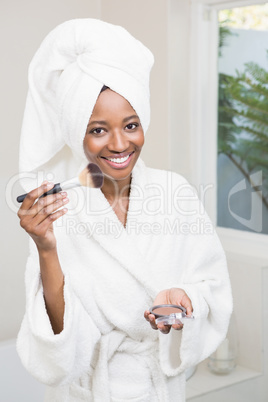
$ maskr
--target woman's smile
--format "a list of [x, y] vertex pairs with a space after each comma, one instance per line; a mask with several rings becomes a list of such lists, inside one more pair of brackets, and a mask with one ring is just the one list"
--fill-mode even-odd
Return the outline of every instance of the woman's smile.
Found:
[[132, 158], [134, 154], [134, 150], [133, 152], [127, 153], [126, 156], [123, 156], [123, 154], [117, 155], [110, 157], [106, 157], [102, 156], [103, 160], [104, 158], [108, 164], [112, 167], [116, 169], [122, 169], [128, 166], [128, 165], [131, 161]]

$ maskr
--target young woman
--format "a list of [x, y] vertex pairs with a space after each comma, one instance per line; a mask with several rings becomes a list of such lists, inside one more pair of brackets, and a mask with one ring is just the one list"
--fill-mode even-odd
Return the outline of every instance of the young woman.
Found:
[[[79, 188], [40, 198], [54, 183], [45, 183], [29, 192], [18, 212], [21, 225], [31, 237], [30, 250], [26, 273], [26, 312], [18, 337], [17, 348], [23, 364], [37, 379], [48, 385], [46, 401], [146, 402], [185, 401], [185, 370], [210, 355], [225, 337], [232, 308], [231, 292], [224, 253], [208, 218], [194, 191], [182, 177], [176, 174], [146, 167], [140, 158], [145, 132], [149, 123], [148, 88], [152, 57], [150, 52], [123, 29], [100, 21], [87, 19], [70, 21], [58, 27], [45, 39], [31, 65], [29, 98], [26, 107], [21, 150], [21, 169], [30, 161], [30, 171], [41, 167], [47, 174], [52, 156], [54, 170], [62, 171], [62, 154], [56, 163], [57, 153], [66, 143], [72, 152], [65, 160], [80, 168], [90, 161], [98, 165], [104, 174], [104, 183], [101, 189]], [[195, 319], [172, 325], [156, 324], [154, 315], [150, 314], [149, 307], [160, 304], [174, 304], [184, 306], [189, 317], [194, 312]], [[33, 140], [29, 128], [34, 136], [42, 135], [41, 143], [35, 149], [42, 162], [24, 145]], [[54, 130], [44, 133], [44, 121]], [[43, 81], [41, 85], [37, 75], [41, 73]], [[32, 120], [28, 118], [39, 115], [39, 119]], [[53, 143], [57, 151], [51, 151]]]

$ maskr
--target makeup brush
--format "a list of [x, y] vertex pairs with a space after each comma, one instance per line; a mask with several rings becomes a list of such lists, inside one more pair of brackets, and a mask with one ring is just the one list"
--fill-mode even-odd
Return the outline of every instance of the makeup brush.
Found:
[[[56, 183], [52, 189], [44, 193], [40, 198], [48, 195], [79, 186], [84, 186], [94, 188], [100, 188], [103, 184], [103, 174], [101, 170], [97, 165], [93, 163], [89, 163], [83, 171], [79, 175], [79, 176], [65, 181], [61, 183]], [[17, 201], [22, 203], [27, 194], [27, 193], [17, 197]]]

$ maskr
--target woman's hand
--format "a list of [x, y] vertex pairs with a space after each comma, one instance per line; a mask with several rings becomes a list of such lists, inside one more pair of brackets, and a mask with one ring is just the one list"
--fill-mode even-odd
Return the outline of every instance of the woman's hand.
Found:
[[67, 193], [63, 192], [49, 195], [42, 198], [38, 198], [53, 187], [53, 183], [48, 183], [44, 181], [41, 186], [33, 190], [27, 194], [17, 214], [20, 219], [20, 225], [32, 238], [36, 244], [39, 251], [48, 251], [56, 248], [56, 239], [53, 230], [53, 222], [67, 212], [67, 208], [57, 211], [60, 207], [68, 203]]
[[[186, 314], [190, 316], [193, 310], [191, 301], [184, 290], [179, 288], [172, 288], [165, 290], [161, 291], [156, 297], [154, 301], [153, 306], [163, 304], [169, 304], [180, 305], [186, 308]], [[155, 324], [155, 317], [152, 313], [151, 315], [149, 310], [145, 310], [144, 315], [145, 319], [149, 322], [152, 328], [156, 330], [159, 329], [162, 333], [167, 334], [170, 332], [171, 327], [176, 330], [180, 330], [183, 328], [183, 324], [164, 325], [163, 323]]]

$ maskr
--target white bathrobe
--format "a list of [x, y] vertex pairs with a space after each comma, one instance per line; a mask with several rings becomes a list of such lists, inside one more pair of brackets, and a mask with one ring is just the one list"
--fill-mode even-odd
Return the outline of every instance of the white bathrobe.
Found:
[[[26, 369], [36, 378], [48, 386], [45, 400], [51, 402], [76, 402], [83, 401], [106, 402], [185, 402], [185, 369], [198, 363], [211, 354], [225, 337], [232, 308], [231, 290], [224, 252], [208, 218], [194, 191], [180, 174], [148, 168], [140, 159], [133, 170], [127, 224], [123, 227], [101, 190], [82, 188], [67, 190], [70, 200], [68, 213], [54, 224], [60, 263], [65, 276], [64, 296], [65, 300], [64, 329], [60, 334], [54, 335], [46, 312], [40, 275], [38, 254], [34, 242], [30, 241], [30, 252], [26, 272], [26, 313], [17, 339], [17, 350]], [[192, 301], [195, 320], [185, 320], [182, 331], [171, 330], [168, 335], [154, 330], [144, 318], [144, 311], [152, 306], [155, 297], [160, 291], [174, 287], [183, 288]]]

